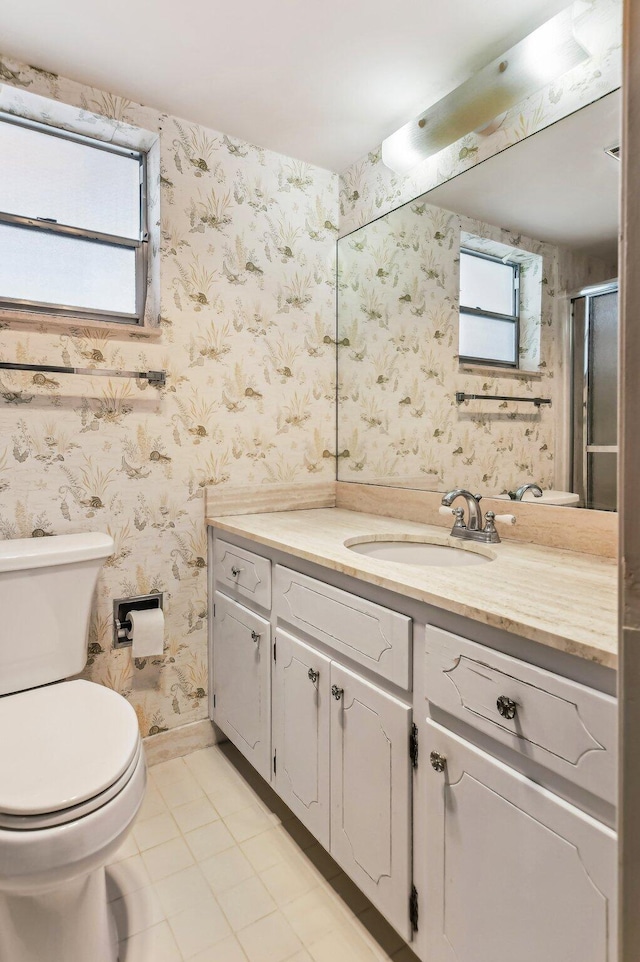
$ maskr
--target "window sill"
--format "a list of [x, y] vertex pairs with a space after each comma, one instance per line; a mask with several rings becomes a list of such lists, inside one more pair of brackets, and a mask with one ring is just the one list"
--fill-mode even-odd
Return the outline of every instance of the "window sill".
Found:
[[63, 331], [71, 335], [82, 336], [89, 332], [103, 332], [112, 338], [139, 340], [159, 340], [162, 335], [162, 328], [149, 326], [110, 322], [35, 312], [21, 311], [0, 308], [0, 328], [16, 328], [43, 333]]
[[544, 372], [537, 370], [528, 370], [520, 368], [508, 367], [503, 367], [491, 365], [473, 364], [466, 362], [459, 362], [459, 368], [460, 372], [468, 373], [486, 377], [509, 377], [520, 380], [528, 380], [533, 379], [540, 380], [544, 377]]

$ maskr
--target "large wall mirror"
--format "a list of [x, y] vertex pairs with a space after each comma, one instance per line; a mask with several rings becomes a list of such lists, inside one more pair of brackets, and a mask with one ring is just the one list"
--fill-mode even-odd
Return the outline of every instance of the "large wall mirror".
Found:
[[618, 292], [617, 288], [620, 92], [615, 91], [339, 240], [338, 355], [338, 479], [443, 492], [458, 486], [486, 495], [608, 510], [616, 509], [617, 434], [616, 427]]

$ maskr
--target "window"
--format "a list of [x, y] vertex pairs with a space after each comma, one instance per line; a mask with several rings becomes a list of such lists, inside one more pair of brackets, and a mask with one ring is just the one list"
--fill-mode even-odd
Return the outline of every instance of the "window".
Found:
[[145, 153], [43, 125], [0, 113], [0, 308], [138, 324], [143, 322], [147, 267]]
[[504, 366], [518, 367], [519, 333], [519, 264], [466, 249], [460, 249], [460, 290], [459, 353], [461, 361]]

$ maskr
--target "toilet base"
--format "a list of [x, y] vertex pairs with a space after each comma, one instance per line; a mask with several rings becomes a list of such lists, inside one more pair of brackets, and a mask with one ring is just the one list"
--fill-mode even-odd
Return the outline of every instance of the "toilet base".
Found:
[[55, 888], [18, 896], [0, 890], [0, 962], [108, 962], [118, 962], [118, 941], [115, 923], [107, 898], [105, 870], [101, 867], [88, 875], [60, 883]]

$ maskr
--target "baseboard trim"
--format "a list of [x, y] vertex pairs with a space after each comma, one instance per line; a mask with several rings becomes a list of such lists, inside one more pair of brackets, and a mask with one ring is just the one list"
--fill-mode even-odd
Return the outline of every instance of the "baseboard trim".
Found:
[[157, 734], [145, 737], [143, 741], [147, 764], [152, 765], [188, 754], [194, 751], [217, 744], [227, 739], [211, 720], [205, 719], [200, 721], [191, 723]]

